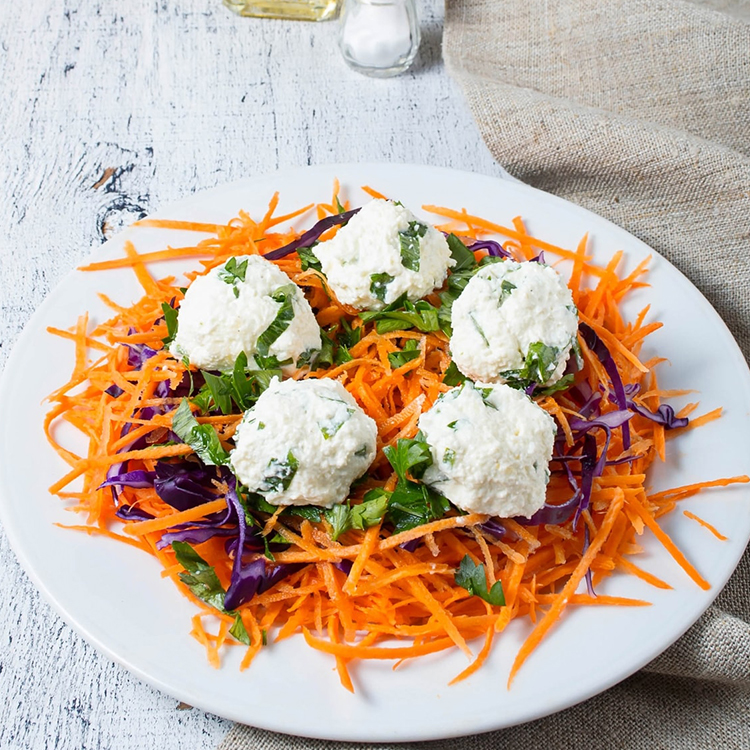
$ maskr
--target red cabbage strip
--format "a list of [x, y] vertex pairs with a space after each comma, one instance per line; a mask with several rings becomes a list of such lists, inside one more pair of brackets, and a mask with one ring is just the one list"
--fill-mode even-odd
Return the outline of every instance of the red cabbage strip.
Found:
[[217, 475], [187, 462], [172, 464], [161, 461], [156, 464], [154, 487], [158, 496], [165, 502], [179, 511], [183, 511], [217, 498], [210, 481], [216, 479]]
[[501, 539], [506, 535], [507, 531], [499, 518], [494, 517], [489, 519], [484, 523], [480, 525], [481, 529], [489, 533], [497, 539]]
[[689, 421], [687, 417], [677, 417], [672, 407], [665, 404], [659, 406], [657, 412], [655, 413], [640, 405], [631, 400], [628, 400], [628, 408], [645, 418], [662, 425], [667, 429], [672, 429], [684, 427], [688, 425]]
[[[591, 569], [589, 568], [586, 572], [584, 577], [586, 582], [587, 591], [590, 596], [595, 598], [597, 596], [594, 589], [592, 578]], [[585, 554], [589, 547], [590, 542], [589, 535], [589, 530], [587, 525], [584, 525], [584, 540], [582, 552], [582, 556]]]
[[237, 528], [226, 528], [206, 526], [190, 526], [189, 528], [181, 529], [164, 533], [156, 546], [160, 550], [170, 546], [175, 541], [180, 541], [193, 545], [202, 543], [217, 536], [231, 536], [237, 533]]
[[346, 212], [326, 217], [318, 222], [309, 230], [302, 234], [299, 238], [288, 244], [282, 247], [265, 254], [262, 256], [271, 261], [280, 259], [302, 248], [306, 248], [313, 244], [323, 233], [334, 226], [345, 224], [359, 211], [360, 207]]
[[[593, 329], [584, 323], [579, 323], [579, 330], [587, 346], [601, 362], [610, 378], [614, 392], [615, 400], [620, 410], [628, 409], [627, 397], [624, 386], [615, 362], [609, 350]], [[622, 428], [623, 446], [626, 451], [631, 445], [629, 425], [623, 422]]]
[[238, 539], [231, 576], [230, 585], [225, 596], [224, 605], [226, 610], [233, 610], [245, 603], [258, 593], [262, 593], [272, 587], [275, 583], [299, 569], [301, 565], [280, 564], [268, 571], [265, 559], [260, 557], [247, 565], [243, 566], [242, 558], [247, 536], [247, 526], [244, 509], [237, 493], [237, 485], [236, 480], [230, 484], [226, 502], [235, 510], [238, 524]]
[[121, 473], [108, 478], [96, 489], [101, 489], [108, 486], [126, 486], [136, 488], [147, 488], [153, 486], [156, 473], [142, 470], [136, 470], [136, 471]]
[[153, 515], [134, 506], [120, 505], [115, 512], [115, 515], [122, 520], [127, 521], [144, 521], [153, 519]]
[[477, 240], [467, 247], [473, 252], [479, 250], [486, 250], [491, 257], [502, 257], [513, 260], [513, 257], [499, 242], [491, 240]]

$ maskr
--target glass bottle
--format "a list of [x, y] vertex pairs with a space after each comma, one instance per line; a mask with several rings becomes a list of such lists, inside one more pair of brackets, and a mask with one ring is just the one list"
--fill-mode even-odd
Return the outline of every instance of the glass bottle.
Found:
[[338, 10], [339, 0], [224, 0], [224, 4], [235, 13], [245, 16], [277, 18], [297, 20], [324, 21], [333, 18]]
[[346, 63], [357, 72], [374, 77], [389, 77], [404, 72], [415, 59], [420, 44], [420, 30], [415, 0], [344, 0], [339, 27], [339, 47]]

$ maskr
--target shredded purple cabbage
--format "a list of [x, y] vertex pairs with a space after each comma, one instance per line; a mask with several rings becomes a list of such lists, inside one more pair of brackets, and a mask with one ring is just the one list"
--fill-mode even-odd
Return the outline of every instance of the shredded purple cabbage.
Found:
[[114, 384], [107, 388], [104, 392], [114, 398], [119, 398], [124, 392], [122, 388], [115, 384]]
[[153, 486], [156, 473], [142, 470], [136, 470], [136, 471], [121, 473], [107, 478], [98, 488], [99, 489], [110, 486], [126, 486], [136, 488], [145, 488]]
[[[613, 389], [616, 402], [620, 410], [628, 409], [625, 389], [615, 362], [609, 350], [593, 329], [584, 323], [579, 323], [579, 330], [587, 346], [600, 361], [609, 376]], [[631, 443], [629, 425], [623, 422], [622, 429], [623, 446], [625, 450], [629, 449]]]
[[122, 520], [127, 521], [141, 521], [150, 520], [154, 517], [147, 512], [140, 509], [134, 506], [120, 505], [115, 512], [115, 515]]
[[310, 246], [326, 231], [336, 225], [346, 224], [355, 214], [359, 212], [360, 208], [326, 217], [317, 222], [311, 229], [302, 234], [299, 238], [284, 246], [268, 253], [262, 256], [269, 260], [277, 260], [287, 256], [301, 248], [306, 248]]
[[536, 257], [532, 258], [531, 258], [529, 262], [536, 262], [540, 264], [545, 264], [545, 260], [544, 251], [540, 251], [538, 255]]
[[501, 539], [508, 533], [500, 518], [492, 517], [479, 526], [480, 528], [498, 539]]
[[333, 563], [333, 566], [339, 570], [343, 573], [348, 576], [351, 569], [353, 565], [352, 561], [348, 559], [343, 559]]
[[486, 250], [489, 256], [496, 257], [503, 257], [509, 259], [513, 259], [513, 257], [499, 242], [492, 240], [478, 240], [469, 245], [469, 249], [473, 252], [479, 250]]
[[165, 502], [179, 511], [187, 510], [196, 506], [217, 499], [210, 481], [217, 478], [216, 473], [211, 473], [195, 464], [184, 462], [177, 464], [172, 464], [161, 461], [156, 464], [155, 479], [153, 485], [159, 497]]
[[[594, 598], [597, 596], [593, 586], [593, 582], [592, 578], [591, 569], [589, 568], [584, 575], [588, 594]], [[590, 544], [589, 531], [588, 526], [584, 526], [584, 540], [582, 552], [584, 556]]]
[[677, 417], [672, 407], [665, 404], [659, 406], [657, 412], [655, 413], [642, 406], [637, 404], [633, 400], [628, 400], [628, 408], [640, 415], [658, 424], [662, 425], [667, 429], [672, 429], [684, 427], [688, 425], [689, 421], [687, 417]]

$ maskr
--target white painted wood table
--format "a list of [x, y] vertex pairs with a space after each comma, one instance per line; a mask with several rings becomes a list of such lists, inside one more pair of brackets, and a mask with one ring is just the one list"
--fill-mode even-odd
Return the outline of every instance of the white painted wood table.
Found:
[[[373, 80], [357, 75], [344, 66], [335, 43], [336, 24], [241, 19], [223, 8], [218, 0], [36, 0], [24, 3], [0, 2], [0, 259], [0, 366], [35, 308], [68, 270], [119, 228], [184, 195], [222, 183], [291, 166], [332, 162], [383, 161], [426, 163], [501, 174], [479, 137], [460, 92], [445, 73], [440, 54], [442, 11], [437, 2], [422, 8], [423, 44], [413, 70], [395, 79]], [[181, 710], [177, 701], [148, 687], [90, 647], [54, 613], [26, 578], [0, 529], [0, 749], [55, 748], [60, 750], [153, 748], [164, 750], [216, 748], [230, 723], [197, 710]]]

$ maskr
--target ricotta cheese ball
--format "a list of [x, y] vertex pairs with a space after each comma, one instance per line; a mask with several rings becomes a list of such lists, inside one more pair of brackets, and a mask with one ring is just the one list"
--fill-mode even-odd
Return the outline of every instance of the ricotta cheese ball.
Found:
[[320, 330], [311, 308], [301, 290], [274, 264], [258, 256], [249, 256], [230, 260], [224, 265], [213, 269], [207, 274], [196, 278], [189, 287], [179, 308], [177, 333], [169, 349], [176, 357], [186, 357], [194, 365], [203, 370], [227, 370], [232, 368], [238, 355], [245, 351], [250, 368], [256, 366], [255, 355], [274, 356], [292, 370], [302, 352], [321, 348]]
[[468, 377], [487, 382], [508, 382], [522, 387], [524, 380], [531, 380], [541, 386], [554, 384], [563, 376], [572, 346], [576, 343], [578, 314], [569, 289], [559, 274], [551, 267], [535, 262], [502, 261], [483, 266], [469, 282], [452, 307], [452, 335], [450, 341], [451, 354], [459, 370]]
[[521, 391], [502, 384], [495, 385], [467, 382], [441, 395], [430, 410], [421, 415], [419, 428], [430, 448], [433, 460], [422, 480], [464, 511], [489, 514], [503, 518], [517, 516], [529, 517], [544, 505], [556, 427], [554, 419]]
[[417, 219], [411, 211], [398, 203], [387, 200], [374, 200], [367, 204], [330, 240], [322, 242], [311, 250], [318, 259], [331, 288], [341, 302], [360, 310], [379, 310], [405, 294], [413, 302], [425, 296], [443, 284], [449, 268], [455, 264], [444, 235], [433, 227]]
[[374, 420], [367, 416], [339, 381], [326, 378], [282, 381], [275, 378], [253, 407], [246, 412], [235, 436], [236, 446], [229, 457], [234, 474], [252, 491], [261, 494], [268, 503], [275, 505], [313, 505], [328, 508], [341, 503], [348, 497], [351, 483], [366, 471], [374, 459], [376, 452], [377, 429]]

